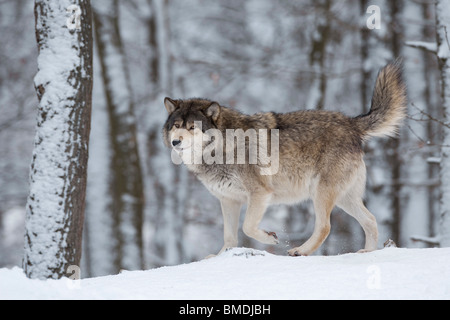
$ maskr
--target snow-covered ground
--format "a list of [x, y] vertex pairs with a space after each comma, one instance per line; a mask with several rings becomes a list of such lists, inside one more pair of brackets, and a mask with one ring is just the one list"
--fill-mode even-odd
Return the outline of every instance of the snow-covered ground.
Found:
[[450, 249], [404, 249], [390, 248], [364, 254], [349, 254], [337, 256], [326, 256], [298, 257], [276, 256], [263, 251], [240, 248], [236, 248], [214, 258], [193, 263], [144, 271], [124, 272], [118, 275], [86, 279], [76, 281], [67, 279], [42, 281], [27, 279], [20, 268], [8, 269], [0, 269], [0, 299], [189, 299], [231, 299], [235, 300], [280, 299], [450, 299]]

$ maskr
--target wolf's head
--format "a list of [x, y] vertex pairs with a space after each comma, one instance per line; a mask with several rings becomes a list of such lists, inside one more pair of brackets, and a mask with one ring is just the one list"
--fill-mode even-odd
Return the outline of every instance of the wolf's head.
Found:
[[[163, 128], [163, 136], [165, 145], [172, 149], [172, 161], [177, 164], [195, 165], [202, 164], [210, 165], [215, 164], [242, 164], [257, 165], [260, 169], [262, 175], [273, 175], [278, 171], [279, 155], [279, 134], [277, 128], [271, 129], [269, 134], [269, 124], [275, 122], [273, 113], [247, 116], [220, 105], [216, 102], [205, 99], [172, 100], [166, 97], [164, 103], [169, 115]], [[194, 170], [199, 167], [189, 167]], [[270, 148], [270, 156], [267, 154]]]
[[196, 148], [202, 149], [203, 145], [203, 136], [207, 130], [217, 128], [217, 122], [220, 116], [221, 108], [218, 103], [205, 99], [201, 99], [173, 100], [169, 98], [165, 98], [164, 103], [167, 111], [169, 115], [163, 128], [163, 132], [164, 142], [167, 147], [175, 149], [176, 151], [186, 153], [191, 152]]

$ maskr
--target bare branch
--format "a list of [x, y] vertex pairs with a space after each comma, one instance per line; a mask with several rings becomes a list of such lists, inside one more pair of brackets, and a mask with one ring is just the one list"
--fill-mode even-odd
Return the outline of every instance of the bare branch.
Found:
[[450, 45], [448, 35], [447, 26], [444, 26], [445, 36], [447, 44], [447, 45], [450, 51]]
[[[442, 120], [436, 118], [431, 115], [415, 105], [416, 104], [412, 103], [411, 104], [415, 109], [419, 111], [420, 114], [424, 116], [429, 120], [436, 122], [441, 125], [445, 127], [450, 129], [450, 124], [442, 121]], [[425, 121], [421, 119], [415, 119], [411, 117], [407, 117], [410, 119], [416, 121]]]
[[438, 50], [438, 47], [436, 43], [432, 42], [412, 41], [407, 41], [406, 40], [405, 45], [410, 47], [419, 49], [436, 54], [437, 54]]
[[419, 236], [415, 235], [417, 236], [411, 236], [410, 239], [415, 242], [422, 242], [430, 245], [434, 245], [438, 246], [440, 245], [440, 241], [439, 237], [431, 237]]

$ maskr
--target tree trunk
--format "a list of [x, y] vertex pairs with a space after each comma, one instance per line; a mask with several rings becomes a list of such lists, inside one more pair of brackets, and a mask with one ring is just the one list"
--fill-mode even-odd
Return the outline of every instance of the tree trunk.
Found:
[[[360, 28], [360, 39], [361, 43], [360, 47], [361, 65], [361, 84], [360, 84], [362, 108], [360, 113], [363, 114], [369, 112], [370, 108], [370, 97], [372, 93], [372, 71], [370, 60], [370, 39], [372, 31], [368, 28], [366, 24], [362, 24]], [[360, 0], [360, 11], [365, 13], [369, 5], [368, 0]]]
[[[392, 221], [391, 223], [392, 237], [395, 243], [402, 246], [402, 218], [401, 193], [402, 187], [401, 182], [401, 163], [402, 161], [400, 155], [400, 137], [395, 137], [386, 142], [386, 147], [387, 161], [390, 166], [391, 178], [391, 203]], [[389, 30], [392, 30], [391, 34], [390, 43], [391, 50], [394, 59], [395, 59], [401, 56], [402, 37], [403, 32], [400, 21], [404, 4], [403, 1], [398, 0], [396, 1], [389, 1], [389, 8], [391, 17]]]
[[[402, 151], [399, 158], [407, 165], [402, 166], [402, 191], [401, 208], [403, 215], [401, 219], [401, 227], [403, 238], [403, 246], [410, 246], [411, 235], [425, 234], [430, 236], [430, 215], [433, 210], [429, 207], [432, 184], [426, 184], [434, 178], [429, 174], [430, 164], [425, 159], [432, 156], [431, 149], [424, 141], [432, 141], [432, 135], [428, 136], [429, 132], [423, 122], [406, 119], [405, 126], [415, 134], [411, 135], [404, 134], [402, 138]], [[405, 62], [404, 78], [408, 80], [408, 97], [414, 106], [418, 106], [425, 109], [428, 113], [432, 112], [433, 104], [429, 97], [429, 92], [435, 92], [436, 88], [430, 76], [434, 70], [429, 64], [430, 55], [434, 61], [435, 57], [425, 50], [418, 50], [414, 48], [405, 48], [404, 53], [408, 58]], [[418, 34], [423, 36], [423, 40], [428, 41], [427, 33], [428, 25], [415, 23], [411, 23], [404, 30], [404, 38], [409, 39], [417, 39]], [[423, 15], [429, 4], [419, 4], [412, 2], [405, 2], [404, 12], [407, 12], [409, 16], [415, 16], [419, 17]], [[414, 247], [423, 247], [429, 244], [414, 242]]]
[[95, 0], [94, 5], [94, 19], [96, 39], [99, 54], [110, 128], [110, 138], [112, 158], [110, 170], [111, 174], [110, 187], [110, 192], [112, 196], [111, 210], [113, 221], [114, 234], [116, 238], [116, 246], [115, 250], [116, 255], [115, 264], [117, 269], [143, 269], [143, 248], [142, 233], [144, 200], [143, 185], [136, 131], [136, 120], [134, 114], [134, 108], [130, 83], [121, 36], [119, 29], [119, 15], [118, 1], [107, 1]]
[[[38, 72], [34, 80], [39, 101], [35, 142], [30, 175], [30, 190], [26, 210], [25, 253], [22, 267], [29, 278], [59, 278], [66, 275], [68, 266], [80, 266], [82, 233], [85, 206], [86, 180], [91, 111], [92, 75], [92, 37], [90, 0], [55, 0], [51, 1], [35, 0], [36, 36], [39, 51], [38, 64]], [[77, 16], [81, 17], [79, 26], [71, 22], [77, 22]], [[66, 13], [69, 6], [77, 9]], [[68, 21], [70, 16], [76, 19]]]
[[327, 51], [328, 43], [330, 39], [332, 31], [331, 26], [331, 14], [332, 0], [320, 0], [317, 5], [318, 10], [317, 15], [317, 27], [313, 30], [312, 41], [312, 48], [309, 55], [310, 63], [314, 73], [314, 79], [307, 102], [307, 107], [319, 110], [323, 110], [325, 105], [325, 101], [327, 89], [327, 75], [326, 71]]
[[159, 88], [160, 84], [160, 68], [159, 49], [157, 23], [157, 9], [155, 4], [155, 0], [147, 0], [150, 8], [150, 15], [147, 21], [148, 29], [148, 41], [150, 48], [150, 79], [154, 88]]
[[450, 123], [449, 119], [450, 115], [450, 40], [449, 36], [450, 32], [450, 4], [448, 0], [440, 0], [436, 2], [436, 25], [438, 48], [438, 59], [441, 75], [442, 95], [443, 121], [446, 124], [443, 128], [443, 141], [441, 151], [440, 173], [441, 185], [441, 207], [440, 211], [441, 215], [440, 229], [440, 243], [441, 247], [450, 247]]
[[[442, 118], [440, 114], [441, 110], [438, 106], [440, 97], [435, 94], [437, 87], [436, 80], [435, 55], [422, 49], [423, 62], [424, 84], [424, 90], [423, 94], [424, 104], [427, 108], [427, 112], [436, 118]], [[428, 224], [429, 228], [428, 233], [430, 235], [435, 235], [437, 232], [436, 228], [438, 224], [436, 222], [439, 215], [439, 187], [436, 185], [430, 185], [428, 188]], [[431, 20], [433, 16], [435, 4], [421, 3], [423, 21]], [[433, 41], [436, 35], [434, 26], [427, 24], [422, 27], [422, 33], [423, 39], [428, 39], [425, 41]], [[436, 132], [439, 132], [440, 126], [433, 121], [428, 121], [426, 126], [427, 134], [427, 139], [432, 140]], [[428, 180], [432, 180], [439, 176], [439, 166], [434, 163], [432, 164], [428, 163]], [[436, 156], [435, 152], [439, 149], [433, 149], [433, 152], [430, 152], [430, 156]]]

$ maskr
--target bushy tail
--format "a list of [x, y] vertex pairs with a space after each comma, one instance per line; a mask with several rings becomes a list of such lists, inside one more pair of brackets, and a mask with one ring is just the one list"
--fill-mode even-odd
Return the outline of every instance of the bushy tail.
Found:
[[357, 125], [361, 131], [364, 139], [371, 137], [395, 136], [402, 121], [406, 117], [407, 101], [406, 86], [402, 78], [402, 62], [398, 60], [384, 67], [379, 73], [376, 82], [373, 95], [371, 107], [369, 113], [359, 116], [355, 118]]

